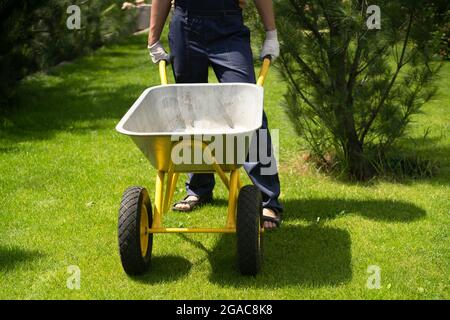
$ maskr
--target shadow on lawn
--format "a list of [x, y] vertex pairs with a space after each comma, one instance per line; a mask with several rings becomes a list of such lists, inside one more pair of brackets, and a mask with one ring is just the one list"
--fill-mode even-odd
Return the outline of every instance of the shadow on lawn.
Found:
[[[305, 227], [296, 227], [285, 225], [279, 231], [266, 233], [264, 247], [264, 264], [262, 273], [255, 277], [243, 277], [238, 273], [236, 265], [236, 238], [229, 235], [222, 235], [213, 250], [209, 250], [199, 242], [186, 235], [179, 235], [193, 245], [207, 253], [212, 269], [209, 281], [225, 286], [253, 288], [273, 288], [299, 285], [315, 287], [343, 285], [352, 279], [351, 258], [351, 239], [348, 231], [329, 227], [314, 223]], [[404, 223], [422, 218], [427, 214], [424, 210], [410, 203], [400, 201], [382, 200], [309, 199], [285, 200], [284, 220], [305, 220], [309, 222], [316, 222], [319, 216], [321, 220], [332, 219], [345, 214], [358, 214], [373, 220]]]
[[[117, 123], [147, 86], [158, 84], [153, 82], [158, 78], [143, 73], [144, 68], [139, 59], [126, 59], [126, 53], [116, 52], [112, 48], [92, 56], [76, 60], [72, 63], [56, 67], [50, 70], [45, 77], [34, 75], [22, 82], [18, 89], [14, 104], [15, 108], [9, 112], [3, 126], [0, 118], [0, 137], [12, 144], [23, 141], [50, 139], [56, 133], [60, 131], [82, 133], [105, 128], [104, 120], [113, 120]], [[127, 45], [132, 55], [143, 51], [135, 51], [143, 38], [132, 37], [121, 43]], [[116, 75], [120, 77], [129, 76], [129, 83], [124, 84], [113, 79]], [[0, 148], [0, 152], [12, 152], [17, 150]], [[110, 59], [124, 56], [122, 61], [114, 61]], [[147, 71], [156, 73], [155, 68], [152, 72], [150, 63]], [[114, 126], [107, 123], [108, 128], [114, 130]]]
[[[137, 97], [144, 89], [139, 85], [129, 85], [115, 88], [106, 86], [102, 88], [89, 85], [77, 80], [66, 80], [62, 83], [47, 87], [42, 87], [42, 83], [31, 81], [24, 90], [27, 96], [19, 112], [15, 114], [9, 119], [10, 123], [8, 127], [1, 130], [1, 135], [12, 143], [31, 140], [42, 140], [51, 138], [56, 132], [61, 131], [76, 133], [88, 133], [94, 130], [103, 129], [100, 121], [113, 119], [117, 121], [124, 115], [133, 102], [133, 97]], [[12, 151], [10, 150], [0, 150], [0, 151]], [[115, 129], [111, 125], [111, 130]]]
[[172, 256], [156, 256], [152, 257], [150, 270], [146, 274], [139, 276], [132, 277], [132, 279], [138, 282], [149, 284], [154, 284], [173, 281], [176, 281], [177, 279], [185, 277], [189, 272], [192, 266], [191, 262], [184, 258], [176, 256]]
[[341, 199], [331, 199], [324, 198], [320, 199], [289, 199], [283, 202], [285, 209], [284, 220], [293, 220], [300, 219], [310, 221], [316, 221], [320, 216], [320, 220], [333, 219], [339, 216], [350, 214], [357, 214], [370, 219], [389, 222], [407, 222], [423, 218], [426, 214], [425, 210], [411, 203], [394, 200], [363, 200]]
[[189, 242], [194, 246], [206, 252], [212, 267], [210, 282], [225, 286], [255, 288], [273, 288], [300, 285], [318, 287], [344, 284], [350, 281], [352, 277], [351, 262], [351, 241], [348, 231], [314, 225], [307, 227], [284, 227], [278, 232], [267, 233], [264, 238], [264, 263], [262, 271], [257, 277], [244, 277], [238, 271], [236, 263], [236, 238], [232, 235], [222, 235], [212, 251], [204, 247], [201, 242], [197, 241], [186, 235], [179, 235], [185, 240]]
[[45, 255], [38, 251], [25, 250], [17, 247], [7, 248], [0, 246], [0, 271], [6, 272], [10, 271], [16, 267], [20, 264], [24, 263], [41, 258]]

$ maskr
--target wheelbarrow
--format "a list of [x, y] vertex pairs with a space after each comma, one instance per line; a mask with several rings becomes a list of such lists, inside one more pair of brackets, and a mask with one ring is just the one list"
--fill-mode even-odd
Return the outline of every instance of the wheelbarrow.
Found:
[[[241, 186], [239, 170], [242, 166], [255, 135], [256, 130], [262, 126], [263, 104], [263, 86], [270, 64], [270, 59], [265, 58], [256, 84], [241, 83], [205, 84], [168, 84], [165, 60], [159, 63], [161, 85], [146, 89], [116, 126], [118, 132], [129, 136], [157, 170], [155, 190], [155, 200], [153, 208], [147, 189], [139, 186], [130, 187], [124, 192], [119, 210], [118, 233], [119, 250], [122, 266], [128, 275], [141, 275], [150, 268], [154, 234], [167, 233], [237, 233], [237, 256], [239, 271], [244, 275], [255, 275], [261, 270], [263, 241], [262, 198], [261, 192], [253, 185]], [[174, 195], [179, 173], [216, 173], [229, 191], [226, 223], [224, 228], [177, 228], [164, 226], [163, 217], [168, 211]], [[174, 155], [176, 150], [181, 150], [182, 158], [189, 161], [179, 161]], [[217, 159], [219, 154], [226, 156], [226, 161]], [[222, 140], [223, 143], [212, 146], [216, 140]], [[244, 141], [238, 148], [236, 141]]]

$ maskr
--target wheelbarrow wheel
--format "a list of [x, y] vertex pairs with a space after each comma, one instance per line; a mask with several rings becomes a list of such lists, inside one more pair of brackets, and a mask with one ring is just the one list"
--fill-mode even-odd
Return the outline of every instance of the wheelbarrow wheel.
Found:
[[140, 275], [147, 271], [150, 265], [152, 250], [153, 234], [147, 234], [147, 228], [151, 228], [152, 222], [152, 212], [151, 203], [147, 189], [140, 187], [130, 187], [124, 192], [121, 203], [119, 212], [118, 233], [119, 249], [121, 261], [124, 271], [130, 275]]
[[241, 274], [254, 276], [260, 271], [262, 263], [262, 250], [263, 240], [261, 231], [262, 229], [262, 195], [258, 188], [252, 185], [242, 187], [239, 193], [237, 207], [237, 242], [238, 264]]

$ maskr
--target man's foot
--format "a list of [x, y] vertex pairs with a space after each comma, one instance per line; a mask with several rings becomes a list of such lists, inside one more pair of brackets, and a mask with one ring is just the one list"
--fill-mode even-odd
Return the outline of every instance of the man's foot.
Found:
[[197, 207], [199, 207], [212, 201], [212, 195], [208, 195], [210, 196], [205, 196], [201, 197], [197, 196], [187, 196], [182, 200], [174, 204], [172, 208], [173, 211], [188, 212], [192, 211], [193, 210]]
[[263, 212], [264, 229], [270, 231], [270, 230], [274, 230], [280, 227], [281, 222], [281, 218], [278, 213], [274, 210], [269, 208], [265, 208], [264, 207]]

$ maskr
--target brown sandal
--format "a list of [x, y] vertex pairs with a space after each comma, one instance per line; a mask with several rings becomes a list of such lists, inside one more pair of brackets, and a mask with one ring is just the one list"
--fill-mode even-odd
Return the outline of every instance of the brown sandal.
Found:
[[282, 220], [281, 215], [277, 210], [271, 208], [267, 208], [275, 213], [276, 217], [274, 217], [263, 215], [262, 218], [263, 222], [271, 222], [275, 224], [276, 226], [276, 228], [271, 229], [274, 230], [280, 228]]
[[[186, 199], [191, 196], [188, 195], [182, 200], [175, 203], [172, 208], [173, 211], [182, 212], [190, 212], [194, 210], [195, 208], [200, 207], [206, 204], [208, 204], [212, 202], [212, 195], [205, 196], [199, 197], [197, 195], [197, 200], [186, 200]], [[177, 208], [176, 206], [180, 204], [183, 204], [188, 206], [188, 208], [184, 209]]]

